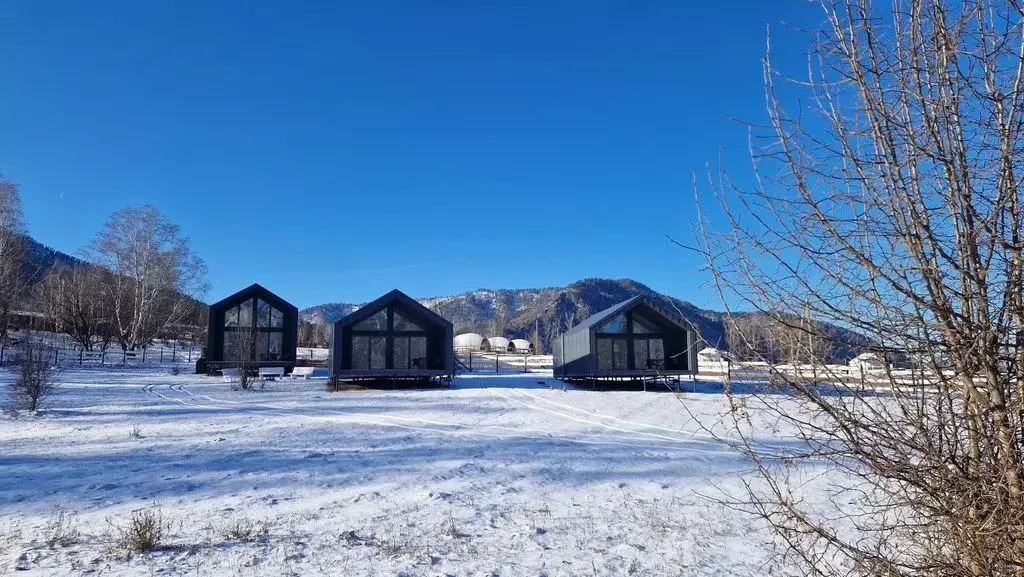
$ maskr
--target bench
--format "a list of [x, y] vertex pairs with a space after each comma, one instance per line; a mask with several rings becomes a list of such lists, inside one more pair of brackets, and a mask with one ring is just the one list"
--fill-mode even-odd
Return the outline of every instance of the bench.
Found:
[[300, 379], [309, 380], [312, 376], [314, 372], [315, 368], [313, 367], [295, 367], [290, 375], [294, 379]]
[[240, 370], [236, 368], [226, 368], [221, 370], [222, 377], [224, 382], [230, 382], [238, 380], [240, 375]]
[[285, 373], [284, 367], [261, 367], [258, 371], [259, 378], [262, 380], [273, 380], [279, 377], [283, 377]]

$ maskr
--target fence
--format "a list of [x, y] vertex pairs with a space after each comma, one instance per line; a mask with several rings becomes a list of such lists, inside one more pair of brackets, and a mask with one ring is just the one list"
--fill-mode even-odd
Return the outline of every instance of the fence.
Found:
[[552, 368], [553, 358], [549, 355], [539, 355], [455, 350], [456, 357], [465, 369], [472, 372], [517, 372], [524, 373], [539, 370], [547, 370]]
[[[145, 348], [137, 351], [111, 350], [88, 351], [80, 348], [67, 348], [56, 346], [46, 347], [47, 354], [52, 356], [54, 364], [61, 365], [134, 365], [176, 363], [182, 362], [191, 363], [200, 356], [193, 343], [188, 349], [180, 348], [176, 345], [170, 348], [160, 347], [150, 350]], [[19, 347], [0, 344], [0, 365], [15, 362], [21, 358], [21, 353]]]

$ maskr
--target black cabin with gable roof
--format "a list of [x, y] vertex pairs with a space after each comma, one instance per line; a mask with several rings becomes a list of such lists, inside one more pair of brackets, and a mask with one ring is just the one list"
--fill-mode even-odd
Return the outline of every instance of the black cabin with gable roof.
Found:
[[238, 346], [250, 346], [252, 358], [259, 367], [293, 367], [296, 359], [298, 320], [298, 308], [258, 284], [254, 284], [209, 306], [208, 323], [207, 358], [209, 369], [217, 369], [230, 366], [241, 356]]
[[453, 337], [452, 323], [396, 289], [365, 305], [334, 323], [330, 349], [330, 376], [334, 381], [385, 380], [450, 380], [454, 372]]
[[640, 295], [613, 306], [590, 317], [555, 338], [553, 342], [553, 377], [566, 380], [615, 379], [645, 379], [691, 375], [697, 373], [697, 335], [686, 320], [661, 308], [650, 298]]

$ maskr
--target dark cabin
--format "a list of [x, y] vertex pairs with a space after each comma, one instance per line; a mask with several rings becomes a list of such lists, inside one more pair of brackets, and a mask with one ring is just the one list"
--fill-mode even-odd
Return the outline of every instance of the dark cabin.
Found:
[[435, 381], [449, 383], [454, 373], [453, 332], [452, 323], [425, 307], [415, 300], [396, 289], [365, 305], [334, 323], [330, 349], [330, 377], [336, 381]]
[[651, 298], [640, 295], [595, 314], [554, 339], [553, 344], [553, 373], [555, 378], [566, 380], [637, 380], [690, 375], [697, 373], [697, 336], [684, 319], [661, 308]]
[[209, 369], [213, 370], [227, 367], [239, 361], [243, 354], [238, 347], [250, 346], [252, 357], [259, 367], [294, 367], [296, 358], [298, 318], [298, 308], [258, 284], [254, 284], [210, 306], [208, 317], [207, 361]]

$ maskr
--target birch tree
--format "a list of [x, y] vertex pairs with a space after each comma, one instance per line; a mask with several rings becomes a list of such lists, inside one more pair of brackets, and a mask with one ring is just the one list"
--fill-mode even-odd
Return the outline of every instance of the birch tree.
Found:
[[6, 336], [10, 312], [21, 295], [23, 286], [22, 271], [24, 260], [25, 243], [24, 238], [25, 233], [19, 186], [0, 174], [0, 340]]
[[[731, 395], [736, 434], [760, 477], [737, 504], [760, 516], [773, 531], [789, 572], [812, 575], [919, 576], [1024, 576], [1024, 304], [1024, 17], [1019, 3], [993, 0], [897, 0], [877, 7], [868, 0], [821, 0], [824, 27], [810, 34], [811, 50], [804, 76], [791, 79], [774, 65], [770, 41], [763, 64], [768, 125], [750, 127], [754, 177], [743, 187], [725, 173], [712, 174], [708, 185], [716, 192], [715, 215], [698, 218], [699, 246], [724, 302], [759, 313], [789, 338], [788, 351], [823, 338], [835, 346], [849, 346], [821, 328], [820, 320], [856, 331], [870, 339], [868, 349], [884, 358], [901, 354], [916, 360], [907, 371], [883, 370], [868, 381], [819, 362], [809, 376], [777, 375], [780, 391]], [[764, 449], [743, 416], [756, 403], [803, 441]], [[804, 488], [812, 472], [834, 480], [831, 502], [816, 501]], [[743, 335], [743, 323], [733, 323], [733, 338], [752, 341], [745, 351], [757, 351], [757, 335]]]
[[110, 272], [101, 276], [104, 294], [111, 304], [113, 325], [116, 339], [124, 350], [134, 350], [149, 343], [172, 325], [185, 321], [194, 310], [195, 301], [206, 292], [206, 265], [192, 250], [188, 238], [155, 207], [148, 205], [122, 208], [113, 214], [85, 251], [86, 258]]

